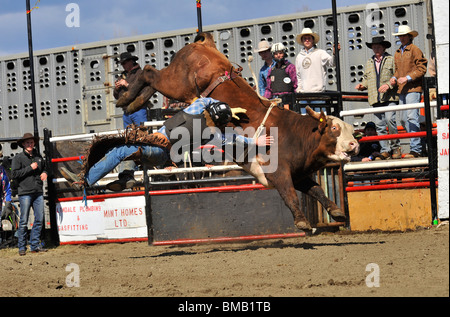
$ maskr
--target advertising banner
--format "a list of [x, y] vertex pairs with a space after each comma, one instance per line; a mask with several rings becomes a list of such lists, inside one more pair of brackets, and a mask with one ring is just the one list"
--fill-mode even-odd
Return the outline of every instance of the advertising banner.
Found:
[[84, 201], [76, 201], [60, 202], [56, 205], [58, 228], [61, 242], [75, 241], [136, 238], [147, 237], [147, 231], [145, 211], [145, 196], [136, 196], [131, 198], [129, 197], [111, 198], [102, 200], [88, 200], [86, 205]]

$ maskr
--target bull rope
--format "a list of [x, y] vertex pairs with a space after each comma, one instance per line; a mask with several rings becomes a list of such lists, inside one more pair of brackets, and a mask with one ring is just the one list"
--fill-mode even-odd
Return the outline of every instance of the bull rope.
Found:
[[267, 111], [263, 120], [257, 129], [253, 138], [256, 140], [258, 138], [265, 127], [265, 123], [271, 111], [277, 104], [277, 102], [273, 101], [272, 101]]

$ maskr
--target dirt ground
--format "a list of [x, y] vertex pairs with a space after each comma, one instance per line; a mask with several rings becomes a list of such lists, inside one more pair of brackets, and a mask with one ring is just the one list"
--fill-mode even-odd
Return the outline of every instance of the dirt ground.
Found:
[[265, 240], [242, 243], [212, 244], [181, 246], [149, 246], [146, 241], [119, 244], [67, 245], [52, 248], [46, 253], [19, 255], [17, 249], [0, 249], [0, 281], [2, 296], [21, 297], [45, 296], [58, 297], [86, 296], [91, 297], [145, 297], [252, 297], [361, 296], [365, 297], [392, 296], [429, 296], [434, 297], [449, 296], [449, 226], [445, 224], [439, 226], [407, 233], [368, 233], [358, 234], [343, 232], [280, 240]]

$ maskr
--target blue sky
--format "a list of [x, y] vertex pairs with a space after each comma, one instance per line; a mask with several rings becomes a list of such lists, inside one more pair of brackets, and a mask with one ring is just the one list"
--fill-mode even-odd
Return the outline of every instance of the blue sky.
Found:
[[[40, 7], [32, 11], [33, 45], [34, 50], [38, 50], [125, 37], [139, 35], [197, 27], [197, 13], [195, 0], [65, 0], [30, 0], [31, 7], [36, 6]], [[331, 8], [331, 0], [202, 0], [202, 22], [204, 26], [237, 21]], [[26, 0], [1, 0], [0, 11], [0, 56], [28, 52], [26, 12]], [[66, 17], [74, 11], [66, 11], [66, 6], [71, 3], [76, 3], [79, 9], [79, 27], [66, 27]], [[373, 3], [375, 1], [361, 0], [336, 0], [338, 8], [352, 5]]]

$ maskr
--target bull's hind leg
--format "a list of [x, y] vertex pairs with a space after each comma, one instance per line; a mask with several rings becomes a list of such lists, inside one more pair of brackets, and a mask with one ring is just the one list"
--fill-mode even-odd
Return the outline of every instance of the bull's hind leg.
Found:
[[315, 182], [309, 178], [305, 178], [300, 182], [295, 185], [295, 189], [296, 189], [314, 198], [319, 201], [329, 214], [335, 221], [340, 222], [345, 221], [346, 217], [344, 212], [332, 201], [326, 196], [322, 188]]
[[136, 80], [134, 84], [129, 88], [129, 90], [122, 94], [122, 95], [118, 100], [116, 104], [116, 107], [124, 107], [128, 105], [135, 99], [138, 94], [146, 84], [143, 80], [139, 79], [140, 80]]
[[[293, 185], [291, 176], [283, 174], [276, 173], [274, 174], [267, 174], [266, 176], [269, 181], [278, 191], [280, 195], [284, 201], [286, 205], [291, 211], [294, 218], [294, 223], [297, 228], [301, 230], [308, 231], [313, 230], [309, 222], [300, 208], [300, 202], [297, 195]], [[278, 171], [283, 170], [279, 168]]]
[[[122, 94], [122, 95], [118, 100], [115, 107], [123, 107], [128, 105], [134, 101], [139, 93], [143, 88], [145, 86], [149, 86], [154, 89], [160, 91], [153, 86], [159, 82], [159, 71], [150, 65], [146, 65], [143, 70], [141, 74], [133, 84], [129, 86], [128, 91]], [[152, 91], [148, 98], [155, 92]], [[147, 96], [144, 97], [147, 98]]]

